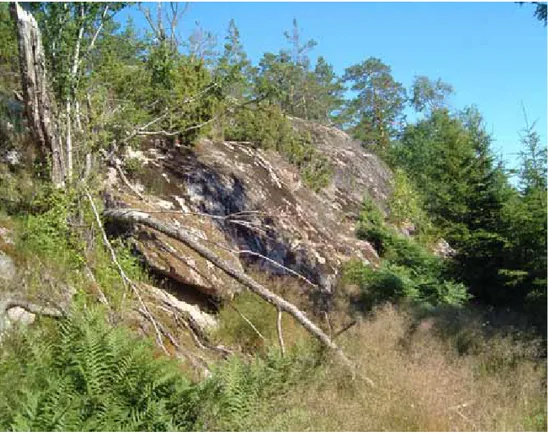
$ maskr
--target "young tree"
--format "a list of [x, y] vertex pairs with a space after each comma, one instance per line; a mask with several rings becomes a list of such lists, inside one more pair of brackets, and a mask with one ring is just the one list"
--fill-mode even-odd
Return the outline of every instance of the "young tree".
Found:
[[350, 119], [350, 130], [355, 137], [363, 141], [365, 145], [371, 145], [383, 151], [387, 150], [392, 139], [396, 137], [404, 118], [403, 111], [406, 99], [406, 93], [404, 87], [393, 78], [390, 67], [377, 58], [369, 58], [361, 63], [347, 68], [343, 77], [343, 82], [351, 84], [350, 90], [357, 92], [357, 96], [348, 102], [346, 110]]
[[125, 7], [126, 3], [69, 3], [63, 2], [45, 3], [31, 3], [30, 7], [37, 19], [43, 37], [47, 67], [51, 74], [51, 82], [56, 103], [59, 116], [58, 131], [63, 136], [64, 146], [64, 157], [66, 164], [66, 179], [70, 182], [73, 176], [74, 166], [73, 132], [76, 126], [77, 133], [81, 131], [80, 102], [78, 98], [78, 90], [83, 77], [86, 63], [106, 22], [112, 19], [115, 13]]
[[218, 60], [215, 70], [215, 79], [220, 85], [226, 95], [237, 100], [241, 100], [248, 91], [249, 81], [251, 73], [251, 64], [245, 52], [240, 39], [240, 33], [233, 19], [229, 24], [227, 35], [225, 39], [224, 51]]
[[506, 268], [505, 274], [507, 278], [506, 289], [508, 301], [516, 305], [523, 305], [537, 316], [538, 322], [541, 326], [546, 326], [547, 254], [547, 212], [546, 147], [541, 145], [539, 136], [534, 129], [534, 125], [527, 125], [521, 138], [521, 142], [524, 149], [521, 153], [521, 166], [519, 172], [519, 189], [505, 205], [505, 213], [508, 224], [507, 235], [511, 242], [506, 249], [506, 255], [509, 259]]
[[434, 110], [446, 107], [447, 103], [447, 97], [451, 95], [454, 91], [452, 85], [445, 83], [439, 79], [434, 82], [425, 76], [417, 76], [414, 80], [412, 87], [411, 103], [414, 109], [418, 112], [430, 112]]
[[340, 80], [336, 75], [331, 65], [320, 55], [317, 60], [314, 70], [310, 74], [309, 79], [311, 83], [312, 87], [313, 102], [308, 110], [309, 118], [323, 123], [330, 124], [336, 121], [336, 117], [344, 102], [344, 87]]
[[204, 30], [200, 23], [196, 22], [193, 30], [188, 40], [187, 45], [189, 54], [192, 60], [202, 62], [206, 65], [212, 65], [215, 57], [218, 54], [216, 50], [217, 42], [216, 36], [209, 31]]

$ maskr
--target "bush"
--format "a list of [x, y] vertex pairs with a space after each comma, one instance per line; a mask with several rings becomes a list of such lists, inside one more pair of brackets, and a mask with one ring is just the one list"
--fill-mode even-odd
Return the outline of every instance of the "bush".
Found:
[[358, 284], [362, 290], [361, 306], [367, 310], [379, 303], [399, 300], [403, 298], [430, 305], [445, 304], [457, 305], [463, 303], [469, 298], [465, 286], [452, 280], [448, 276], [447, 262], [443, 259], [436, 256], [414, 240], [399, 234], [393, 229], [386, 226], [381, 213], [371, 200], [366, 200], [360, 215], [357, 231], [358, 237], [365, 239], [372, 243], [382, 258], [381, 267], [376, 270], [357, 262], [353, 262], [348, 265], [345, 273], [347, 281]]
[[261, 148], [276, 150], [286, 157], [288, 161], [299, 168], [302, 178], [306, 185], [316, 191], [328, 185], [332, 174], [329, 160], [319, 152], [311, 143], [310, 136], [296, 132], [289, 121], [280, 109], [276, 106], [259, 106], [254, 109], [245, 108], [239, 110], [230, 122], [232, 123], [226, 130], [225, 135], [228, 140], [243, 141], [248, 141]]
[[424, 209], [424, 204], [422, 196], [413, 184], [403, 169], [397, 167], [394, 171], [393, 184], [393, 190], [388, 204], [389, 210], [389, 221], [393, 224], [399, 227], [406, 223], [412, 223], [416, 228], [418, 240], [426, 242], [430, 241], [436, 234], [431, 221]]

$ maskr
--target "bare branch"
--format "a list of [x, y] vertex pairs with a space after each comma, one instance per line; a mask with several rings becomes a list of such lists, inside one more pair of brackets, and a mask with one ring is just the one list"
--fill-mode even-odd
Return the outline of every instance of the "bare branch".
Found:
[[62, 317], [65, 315], [64, 312], [59, 309], [39, 305], [26, 300], [13, 298], [8, 298], [8, 299], [0, 301], [0, 314], [2, 314], [6, 311], [12, 308], [17, 307], [21, 308], [31, 313], [35, 314], [48, 316], [53, 317]]
[[266, 342], [267, 340], [262, 334], [256, 327], [242, 312], [237, 309], [234, 305], [230, 304], [230, 308], [234, 310], [237, 314], [239, 314], [242, 319], [250, 326], [261, 339]]
[[356, 322], [355, 320], [350, 323], [344, 326], [341, 330], [337, 331], [333, 337], [333, 340], [337, 338], [345, 332], [357, 324], [357, 320]]
[[85, 194], [89, 201], [98, 227], [101, 232], [103, 239], [105, 245], [109, 251], [112, 261], [116, 266], [122, 279], [124, 286], [128, 286], [132, 289], [148, 319], [152, 324], [156, 333], [156, 338], [159, 345], [168, 356], [169, 354], [163, 343], [157, 321], [152, 315], [143, 300], [137, 287], [127, 275], [119, 263], [115, 252], [107, 236], [103, 226], [98, 212], [92, 197], [86, 187], [84, 187]]
[[285, 346], [283, 338], [282, 327], [282, 310], [278, 309], [277, 312], [277, 319], [276, 323], [277, 327], [277, 331], [278, 339], [282, 356], [285, 356]]

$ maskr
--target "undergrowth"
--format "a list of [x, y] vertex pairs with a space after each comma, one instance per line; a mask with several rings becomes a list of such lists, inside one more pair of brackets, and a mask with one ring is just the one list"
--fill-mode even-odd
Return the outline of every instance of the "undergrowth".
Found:
[[449, 276], [447, 261], [435, 255], [424, 246], [415, 240], [400, 234], [393, 228], [388, 226], [378, 208], [370, 201], [366, 200], [360, 214], [357, 231], [357, 236], [372, 243], [381, 257], [381, 264], [377, 270], [354, 260], [346, 265], [345, 277], [348, 282], [358, 284], [362, 290], [362, 295], [359, 302], [364, 310], [369, 310], [375, 305], [387, 301], [396, 301], [405, 299], [432, 306], [441, 304], [458, 305], [468, 300], [469, 296], [465, 286], [453, 280]]
[[[271, 305], [265, 302], [252, 293], [244, 292], [235, 298], [230, 305], [224, 306], [219, 313], [219, 327], [215, 332], [214, 337], [220, 341], [233, 347], [238, 347], [242, 352], [250, 354], [264, 354], [271, 350], [279, 350], [276, 325], [277, 310]], [[287, 314], [282, 314], [282, 324], [284, 343], [288, 347], [305, 343], [309, 340], [309, 336], [295, 320]]]
[[1, 382], [0, 427], [4, 430], [33, 431], [127, 431], [185, 430], [191, 427], [193, 422], [192, 407], [192, 386], [180, 373], [175, 362], [155, 357], [151, 344], [133, 337], [123, 328], [107, 326], [102, 318], [104, 312], [98, 310], [67, 318], [57, 323], [14, 336], [2, 344], [0, 359]]

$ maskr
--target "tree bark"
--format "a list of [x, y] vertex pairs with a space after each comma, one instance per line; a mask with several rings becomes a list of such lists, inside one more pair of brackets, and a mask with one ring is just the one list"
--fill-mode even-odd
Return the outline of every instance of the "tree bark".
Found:
[[352, 364], [337, 345], [316, 325], [300, 310], [294, 305], [269, 290], [244, 273], [236, 269], [219, 257], [209, 249], [203, 246], [196, 241], [188, 234], [172, 226], [155, 219], [145, 212], [132, 209], [110, 209], [104, 212], [104, 217], [108, 219], [142, 224], [178, 240], [196, 252], [239, 282], [248, 288], [267, 302], [271, 304], [281, 311], [285, 311], [297, 320], [304, 328], [324, 345], [335, 352], [348, 366], [352, 366]]
[[51, 155], [51, 179], [54, 186], [62, 187], [65, 183], [65, 168], [64, 157], [60, 140], [55, 124], [55, 112], [48, 86], [45, 56], [39, 28], [36, 21], [32, 15], [21, 7], [17, 1], [10, 5], [11, 15], [16, 24], [19, 53], [20, 70], [27, 121], [33, 137], [39, 145], [44, 156]]

